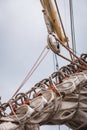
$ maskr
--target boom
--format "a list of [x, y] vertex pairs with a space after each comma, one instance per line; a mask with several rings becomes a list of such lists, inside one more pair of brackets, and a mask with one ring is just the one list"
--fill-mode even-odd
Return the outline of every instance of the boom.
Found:
[[52, 32], [56, 33], [57, 37], [61, 42], [62, 40], [62, 43], [64, 43], [68, 41], [68, 39], [65, 35], [61, 24], [60, 18], [57, 12], [57, 10], [55, 6], [55, 4], [53, 0], [41, 0], [41, 5], [42, 3], [43, 9], [44, 17], [48, 32], [48, 33], [52, 33]]

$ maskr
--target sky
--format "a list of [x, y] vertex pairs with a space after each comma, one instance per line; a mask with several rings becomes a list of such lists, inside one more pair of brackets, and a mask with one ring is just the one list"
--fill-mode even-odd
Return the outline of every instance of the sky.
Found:
[[[41, 2], [40, 4], [40, 0], [0, 0], [0, 95], [2, 98], [2, 102], [5, 102], [9, 100], [21, 83], [29, 71], [32, 67], [39, 56], [43, 49], [47, 44], [47, 31], [43, 16]], [[87, 0], [73, 0], [74, 18], [75, 29], [75, 33], [77, 53], [79, 55], [82, 53], [87, 53], [87, 42], [86, 44], [87, 38]], [[54, 70], [53, 55], [54, 54], [50, 51], [44, 60], [40, 65], [39, 67], [34, 73], [25, 85], [21, 91], [25, 91], [29, 89], [35, 84], [44, 78], [47, 78]], [[70, 45], [71, 43], [70, 26], [69, 11], [68, 0], [57, 0], [59, 6], [60, 12], [63, 22], [66, 33], [66, 34], [69, 38]], [[58, 56], [59, 68], [67, 63], [59, 57]], [[51, 127], [49, 129], [56, 130], [58, 126], [49, 127]], [[44, 130], [49, 128], [46, 125], [46, 128], [42, 127], [41, 130]], [[62, 53], [67, 55], [65, 51]], [[64, 129], [62, 126], [62, 130]]]

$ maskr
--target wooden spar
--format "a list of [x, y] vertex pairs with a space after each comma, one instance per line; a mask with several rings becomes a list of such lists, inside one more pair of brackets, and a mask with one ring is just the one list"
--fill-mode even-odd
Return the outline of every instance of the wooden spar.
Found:
[[41, 0], [41, 3], [44, 9], [46, 17], [47, 17], [49, 22], [50, 22], [50, 26], [51, 24], [53, 28], [53, 30], [56, 34], [57, 36], [60, 40], [61, 41], [64, 43], [68, 41], [68, 39], [65, 35], [63, 30], [62, 27], [59, 16], [58, 15], [58, 14], [53, 1], [51, 0]]

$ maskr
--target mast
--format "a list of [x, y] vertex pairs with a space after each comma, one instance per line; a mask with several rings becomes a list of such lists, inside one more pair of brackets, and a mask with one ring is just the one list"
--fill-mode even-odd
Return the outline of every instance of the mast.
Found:
[[[74, 22], [73, 9], [73, 4], [72, 0], [69, 0], [69, 4], [70, 12], [70, 19], [71, 29], [71, 33], [72, 45], [72, 49], [75, 54], [76, 52], [76, 46], [75, 33]], [[74, 56], [73, 59], [74, 61]]]

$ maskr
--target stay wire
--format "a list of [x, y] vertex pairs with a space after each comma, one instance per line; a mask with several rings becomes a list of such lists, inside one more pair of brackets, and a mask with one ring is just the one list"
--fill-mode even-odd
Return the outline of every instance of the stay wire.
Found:
[[55, 56], [56, 68], [57, 72], [59, 70], [59, 66], [58, 61], [56, 53]]
[[57, 71], [59, 70], [59, 66], [57, 56], [57, 54], [53, 53], [53, 58], [54, 70], [54, 71], [58, 70]]
[[55, 53], [53, 53], [53, 61], [54, 71], [54, 73], [56, 69], [55, 66], [56, 66], [55, 61]]
[[[33, 66], [28, 73], [18, 88], [13, 95], [12, 98], [13, 100], [13, 98], [19, 91], [24, 85], [31, 76], [33, 73], [37, 68], [42, 61], [45, 57], [47, 54], [49, 50], [47, 50], [47, 52], [43, 55], [44, 52], [45, 52], [46, 48], [47, 47], [45, 47], [36, 61]], [[42, 55], [44, 56], [42, 57], [41, 61], [40, 59]]]
[[[60, 21], [63, 31], [63, 32], [65, 36], [65, 38], [67, 38], [63, 24], [59, 10], [59, 8], [56, 0], [54, 0], [57, 11]], [[72, 55], [69, 51], [69, 53], [72, 60], [73, 60]], [[69, 44], [67, 40], [67, 45], [69, 48]]]

